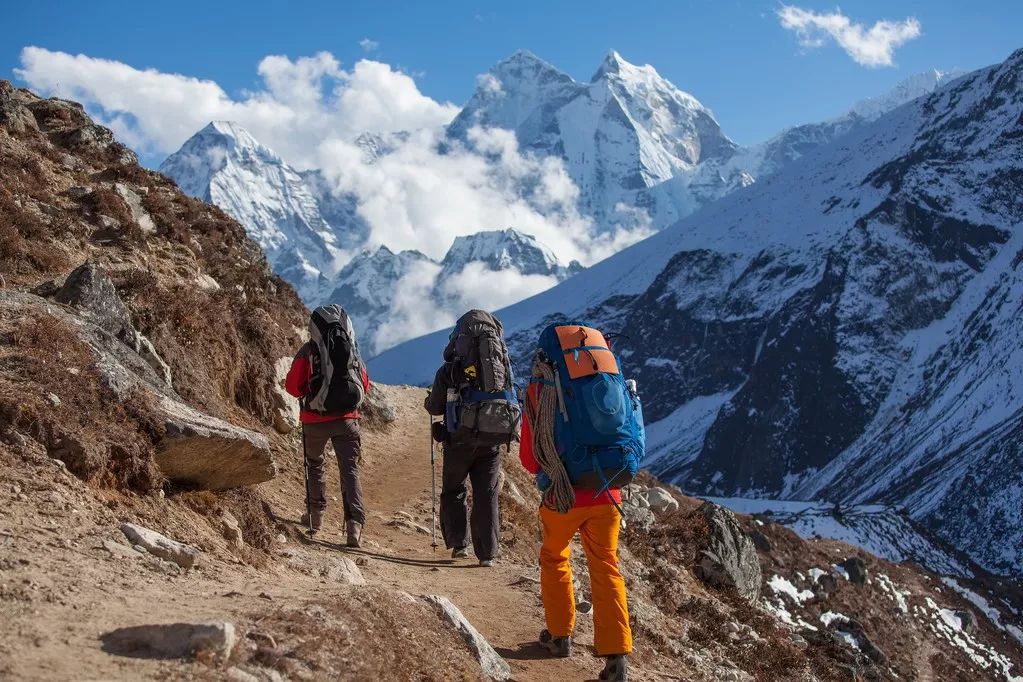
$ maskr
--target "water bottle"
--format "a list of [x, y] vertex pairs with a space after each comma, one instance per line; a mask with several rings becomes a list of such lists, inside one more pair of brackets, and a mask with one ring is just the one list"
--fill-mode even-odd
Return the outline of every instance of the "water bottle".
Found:
[[625, 383], [631, 399], [634, 413], [639, 432], [640, 442], [645, 448], [645, 428], [642, 409], [641, 400], [638, 393], [637, 382], [633, 379], [628, 379]]
[[458, 427], [458, 408], [459, 398], [458, 391], [453, 388], [448, 388], [446, 394], [445, 417], [445, 422], [449, 433], [454, 433]]

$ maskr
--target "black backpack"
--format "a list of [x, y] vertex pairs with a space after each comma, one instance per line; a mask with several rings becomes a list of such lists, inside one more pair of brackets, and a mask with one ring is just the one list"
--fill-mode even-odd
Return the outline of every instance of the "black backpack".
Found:
[[521, 417], [521, 407], [515, 394], [511, 364], [500, 321], [490, 313], [480, 310], [471, 310], [458, 320], [444, 352], [444, 359], [452, 364], [452, 382], [458, 393], [458, 405], [447, 419], [447, 426], [453, 441], [485, 446], [507, 444], [518, 440]]
[[326, 415], [339, 415], [358, 409], [365, 397], [362, 375], [363, 364], [359, 352], [351, 319], [340, 306], [333, 304], [316, 308], [310, 318], [311, 342], [316, 345], [317, 352], [312, 358], [312, 374], [309, 394], [306, 400], [306, 409]]

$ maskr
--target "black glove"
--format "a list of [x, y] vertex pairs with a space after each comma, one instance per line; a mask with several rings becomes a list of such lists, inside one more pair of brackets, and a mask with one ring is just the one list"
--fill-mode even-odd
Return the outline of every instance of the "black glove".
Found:
[[444, 422], [432, 422], [431, 427], [431, 435], [434, 441], [441, 443], [445, 442], [447, 440], [448, 434], [447, 428]]

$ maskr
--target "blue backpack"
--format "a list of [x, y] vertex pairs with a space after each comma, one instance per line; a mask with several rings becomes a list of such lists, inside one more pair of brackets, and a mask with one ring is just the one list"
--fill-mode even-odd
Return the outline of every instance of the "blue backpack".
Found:
[[[633, 481], [644, 453], [645, 437], [640, 401], [634, 390], [634, 383], [624, 379], [619, 358], [613, 353], [601, 332], [579, 323], [549, 325], [540, 335], [535, 362], [546, 362], [553, 366], [558, 408], [554, 418], [554, 442], [574, 487], [602, 492], [611, 488], [621, 488]], [[544, 473], [537, 482], [544, 489], [549, 483]], [[544, 382], [534, 377], [533, 382]]]

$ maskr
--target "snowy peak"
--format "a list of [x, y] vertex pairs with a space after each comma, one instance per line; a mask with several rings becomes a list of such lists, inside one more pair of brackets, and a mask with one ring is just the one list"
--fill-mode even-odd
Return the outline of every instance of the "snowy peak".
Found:
[[869, 120], [875, 120], [884, 114], [902, 105], [920, 97], [931, 93], [962, 75], [962, 71], [953, 71], [947, 72], [934, 69], [911, 76], [900, 82], [889, 91], [879, 96], [864, 99], [852, 106], [848, 113]]
[[[174, 180], [184, 192], [217, 205], [241, 223], [249, 234], [266, 252], [275, 272], [291, 283], [306, 303], [313, 303], [321, 293], [324, 276], [331, 277], [336, 273], [340, 252], [337, 233], [324, 217], [325, 212], [335, 217], [354, 214], [354, 210], [347, 210], [344, 201], [332, 196], [316, 172], [301, 174], [289, 165], [275, 152], [260, 143], [243, 126], [227, 121], [214, 121], [195, 134], [160, 166], [160, 172]], [[352, 220], [353, 229], [359, 224]]]
[[502, 230], [484, 231], [471, 235], [457, 237], [442, 262], [445, 270], [460, 270], [471, 262], [483, 262], [493, 270], [501, 270], [513, 268], [524, 274], [536, 274], [549, 275], [558, 273], [564, 268], [553, 251], [538, 242], [533, 236], [525, 234], [513, 228]]

